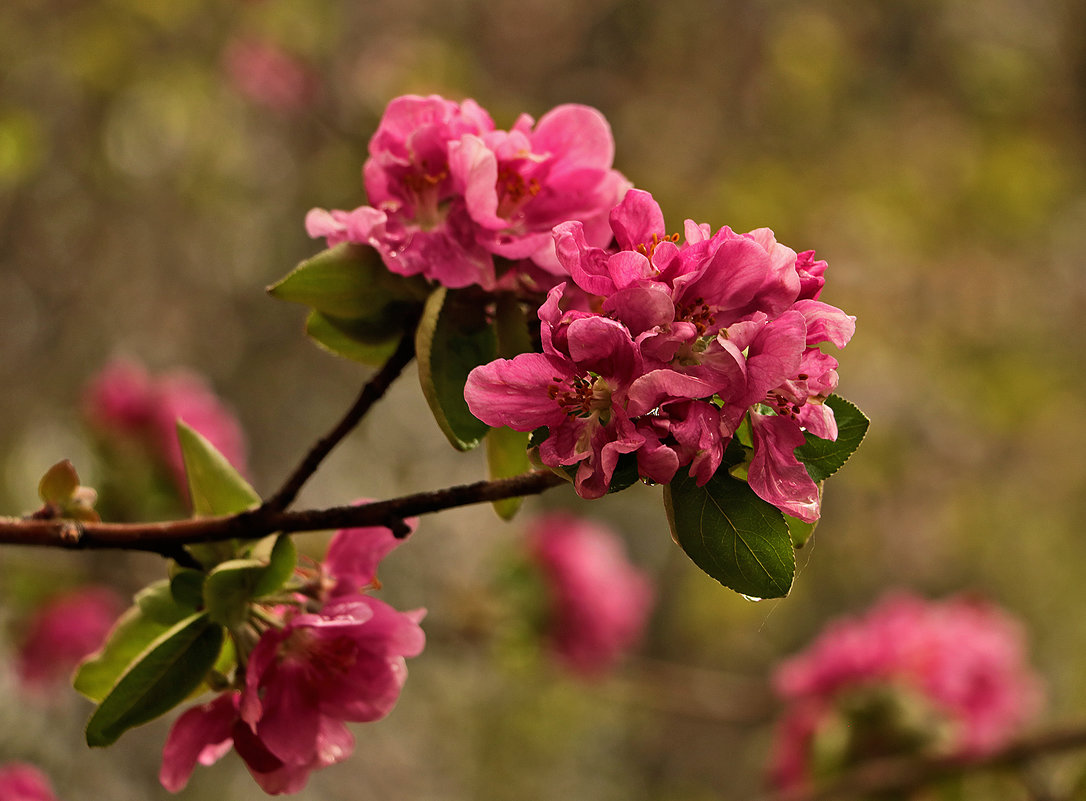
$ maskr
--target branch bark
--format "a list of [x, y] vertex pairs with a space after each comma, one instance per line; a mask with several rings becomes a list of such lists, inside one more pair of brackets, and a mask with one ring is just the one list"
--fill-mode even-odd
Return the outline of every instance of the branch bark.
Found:
[[324, 459], [361, 420], [377, 400], [383, 396], [393, 382], [415, 356], [414, 336], [414, 325], [407, 328], [396, 349], [379, 371], [364, 387], [353, 405], [329, 433], [317, 441], [277, 492], [264, 502], [263, 509], [283, 512], [293, 503], [304, 484], [316, 471]]
[[550, 471], [539, 470], [508, 478], [455, 486], [362, 505], [290, 512], [263, 506], [234, 515], [137, 524], [83, 523], [71, 520], [39, 520], [20, 518], [0, 518], [0, 544], [77, 549], [116, 549], [144, 551], [173, 556], [184, 545], [235, 539], [253, 539], [277, 532], [291, 533], [366, 526], [387, 526], [395, 532], [402, 529], [403, 518], [474, 504], [539, 493], [568, 482]]

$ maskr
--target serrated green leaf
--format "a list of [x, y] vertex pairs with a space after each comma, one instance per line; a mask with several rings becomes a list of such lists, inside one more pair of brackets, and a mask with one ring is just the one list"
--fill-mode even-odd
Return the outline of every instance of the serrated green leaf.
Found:
[[162, 633], [144, 649], [130, 665], [90, 718], [86, 731], [86, 742], [94, 748], [112, 744], [127, 730], [156, 718], [181, 702], [204, 681], [205, 676], [219, 658], [224, 636], [223, 629], [209, 620], [206, 613], [199, 613], [182, 620]]
[[807, 433], [805, 444], [795, 449], [795, 456], [806, 465], [808, 472], [814, 481], [820, 482], [837, 472], [848, 460], [864, 439], [869, 426], [869, 420], [854, 404], [837, 395], [832, 395], [825, 402], [834, 412], [838, 428], [838, 436], [835, 441], [825, 440]]
[[311, 311], [306, 322], [306, 333], [321, 348], [333, 354], [371, 366], [383, 364], [394, 351], [398, 342], [398, 336], [387, 337], [389, 328], [381, 329], [382, 333], [378, 335], [368, 327], [330, 317], [317, 311]]
[[195, 516], [213, 516], [234, 514], [258, 506], [261, 498], [229, 462], [206, 438], [183, 422], [178, 420], [177, 430], [185, 466]]
[[42, 501], [48, 504], [53, 504], [59, 507], [64, 505], [68, 502], [79, 487], [79, 477], [71, 461], [66, 459], [53, 465], [43, 476], [39, 483], [38, 492]]
[[232, 628], [236, 627], [246, 620], [248, 616], [249, 604], [258, 581], [267, 567], [266, 563], [256, 559], [232, 559], [221, 563], [211, 570], [204, 583], [204, 597], [207, 613], [212, 621]]
[[477, 446], [490, 428], [471, 414], [464, 398], [464, 387], [468, 374], [474, 367], [493, 361], [497, 356], [497, 338], [493, 326], [486, 321], [481, 304], [465, 293], [439, 288], [433, 292], [427, 301], [416, 333], [416, 349], [422, 391], [440, 428], [455, 448], [465, 451]]
[[172, 625], [194, 613], [197, 605], [188, 605], [180, 603], [173, 593], [170, 579], [163, 579], [146, 587], [136, 594], [135, 599], [136, 604], [144, 615], [156, 622], [167, 626]]
[[721, 470], [703, 487], [698, 487], [694, 479], [682, 472], [664, 490], [664, 504], [674, 539], [698, 567], [725, 586], [751, 598], [760, 599], [782, 597], [789, 593], [795, 570], [795, 558], [788, 527], [781, 512], [757, 496], [747, 483], [733, 478]]
[[[496, 479], [514, 476], [528, 471], [531, 467], [528, 457], [528, 433], [515, 431], [501, 426], [490, 430], [486, 436], [486, 449], [488, 462], [489, 478]], [[494, 509], [502, 519], [509, 520], [513, 518], [523, 502], [523, 497], [513, 497], [492, 502]]]
[[138, 605], [133, 605], [119, 618], [100, 649], [86, 658], [78, 668], [72, 684], [76, 690], [93, 701], [100, 702], [108, 695], [128, 666], [155, 640], [164, 632], [169, 629], [171, 625], [161, 623], [144, 614]]

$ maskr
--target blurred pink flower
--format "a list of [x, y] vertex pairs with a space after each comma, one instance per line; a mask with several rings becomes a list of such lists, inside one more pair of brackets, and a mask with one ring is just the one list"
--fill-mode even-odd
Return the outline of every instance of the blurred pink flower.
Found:
[[257, 103], [280, 112], [297, 112], [312, 103], [316, 88], [316, 79], [301, 61], [276, 44], [267, 41], [239, 38], [228, 43], [223, 58], [224, 69], [230, 81], [240, 94]]
[[168, 469], [182, 494], [187, 496], [187, 486], [180, 446], [176, 434], [176, 422], [181, 420], [207, 438], [237, 470], [247, 472], [246, 445], [244, 433], [236, 418], [198, 374], [176, 369], [155, 379], [138, 363], [119, 359], [106, 366], [88, 385], [84, 394], [84, 414], [90, 424], [101, 433], [138, 442]]
[[572, 671], [585, 677], [599, 677], [612, 668], [640, 639], [652, 607], [653, 589], [648, 577], [628, 561], [621, 539], [602, 525], [562, 513], [551, 513], [532, 521], [527, 536], [531, 555], [541, 569], [549, 591], [550, 602], [549, 641], [558, 659]]
[[0, 800], [5, 801], [56, 801], [49, 781], [45, 775], [35, 767], [22, 763], [13, 762], [0, 767]]
[[124, 608], [124, 603], [118, 594], [109, 588], [101, 586], [86, 586], [52, 598], [37, 610], [30, 621], [27, 633], [18, 652], [17, 667], [19, 677], [26, 685], [43, 688], [54, 681], [67, 680], [71, 672], [82, 659], [99, 648], [114, 623]]
[[991, 604], [967, 596], [929, 602], [906, 594], [891, 594], [862, 616], [833, 621], [805, 651], [781, 664], [773, 677], [777, 693], [789, 706], [779, 730], [771, 773], [774, 783], [781, 788], [804, 783], [810, 778], [811, 747], [820, 728], [835, 712], [835, 702], [856, 689], [899, 688], [922, 698], [949, 723], [950, 738], [944, 752], [967, 758], [989, 754], [1008, 742], [1039, 708], [1040, 680], [1027, 663], [1024, 636], [1019, 623]]

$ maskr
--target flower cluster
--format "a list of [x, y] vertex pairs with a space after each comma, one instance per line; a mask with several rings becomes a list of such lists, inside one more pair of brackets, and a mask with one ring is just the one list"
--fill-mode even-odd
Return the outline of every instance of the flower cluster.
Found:
[[[932, 603], [907, 595], [891, 595], [862, 616], [833, 622], [805, 651], [781, 664], [774, 677], [776, 692], [789, 706], [779, 729], [771, 772], [772, 782], [781, 789], [811, 781], [819, 736], [844, 718], [854, 738], [866, 738], [884, 748], [917, 747], [968, 758], [990, 754], [1008, 741], [1037, 709], [1040, 682], [1027, 664], [1023, 634], [1017, 623], [1001, 610], [975, 599], [960, 597]], [[870, 743], [852, 742], [835, 762], [846, 763], [868, 755]], [[876, 703], [883, 711], [877, 715], [872, 711]], [[922, 704], [925, 714], [916, 714]]]
[[[311, 771], [337, 763], [351, 756], [355, 741], [344, 723], [374, 721], [387, 715], [396, 703], [406, 678], [405, 658], [420, 654], [426, 639], [419, 625], [425, 610], [402, 612], [362, 592], [377, 585], [376, 568], [381, 558], [400, 542], [385, 528], [342, 529], [331, 542], [322, 571], [309, 583], [313, 603], [270, 610], [263, 616], [264, 630], [248, 655], [240, 686], [182, 714], [173, 726], [164, 747], [160, 782], [173, 793], [185, 786], [196, 764], [212, 764], [233, 748], [244, 761], [257, 783], [269, 794], [292, 793], [303, 789]], [[277, 625], [267, 625], [268, 617], [279, 617]]]
[[31, 765], [20, 763], [9, 763], [0, 767], [0, 799], [7, 801], [56, 801], [49, 780], [41, 771]]
[[614, 144], [608, 123], [596, 109], [570, 104], [556, 107], [537, 121], [523, 114], [508, 131], [496, 129], [490, 115], [474, 101], [452, 102], [438, 96], [402, 96], [390, 102], [371, 141], [363, 173], [369, 204], [350, 211], [313, 209], [305, 219], [310, 236], [325, 237], [330, 246], [346, 241], [374, 247], [390, 271], [406, 276], [420, 275], [453, 289], [476, 284], [490, 290], [501, 284], [550, 287], [563, 272], [555, 257], [551, 229], [568, 220], [582, 221], [588, 241], [601, 245], [608, 242], [607, 213], [630, 184], [612, 167]]
[[201, 377], [188, 371], [176, 370], [154, 378], [140, 365], [131, 361], [115, 361], [104, 368], [88, 385], [84, 399], [85, 416], [94, 428], [110, 436], [138, 443], [167, 468], [183, 495], [187, 495], [187, 482], [182, 454], [176, 433], [176, 424], [179, 419], [204, 436], [242, 473], [246, 472], [246, 443], [243, 431], [236, 418]]
[[605, 674], [640, 638], [652, 607], [653, 591], [647, 576], [629, 562], [620, 539], [608, 527], [563, 513], [552, 513], [533, 519], [527, 533], [527, 545], [545, 580], [549, 597], [547, 634], [550, 645], [561, 664], [580, 676], [592, 678]]
[[[538, 453], [543, 463], [553, 468], [576, 466], [575, 487], [581, 496], [594, 499], [607, 492], [621, 456], [635, 453], [638, 474], [649, 481], [668, 484], [684, 466], [701, 487], [714, 475], [734, 434], [748, 414], [752, 449], [747, 478], [756, 494], [793, 516], [811, 523], [819, 517], [819, 489], [793, 451], [805, 441], [805, 431], [830, 441], [838, 437], [833, 411], [823, 403], [837, 386], [836, 360], [819, 349], [826, 342], [842, 348], [854, 333], [855, 318], [819, 300], [826, 263], [777, 243], [768, 228], [740, 234], [724, 226], [714, 234], [708, 226], [686, 221], [685, 241], [667, 232], [659, 206], [647, 192], [631, 189], [609, 215], [615, 246], [596, 247], [585, 223], [571, 220], [554, 227], [556, 256], [573, 283], [554, 286], [540, 310], [542, 353], [528, 353], [478, 367], [468, 377], [464, 395], [473, 414], [485, 423], [529, 432], [544, 426], [549, 432]], [[596, 298], [588, 311], [563, 301], [572, 287]]]

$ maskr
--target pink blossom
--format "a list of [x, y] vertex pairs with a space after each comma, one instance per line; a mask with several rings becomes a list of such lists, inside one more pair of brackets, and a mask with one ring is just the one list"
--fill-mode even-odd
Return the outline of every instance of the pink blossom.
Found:
[[585, 677], [598, 677], [610, 670], [639, 640], [651, 610], [653, 599], [652, 585], [646, 576], [628, 561], [621, 541], [612, 531], [601, 525], [563, 513], [552, 513], [533, 520], [528, 533], [528, 546], [546, 581], [550, 603], [549, 641], [556, 655], [567, 668]]
[[179, 716], [165, 743], [159, 781], [173, 793], [185, 787], [196, 764], [212, 765], [233, 747], [262, 789], [271, 794], [299, 792], [305, 785], [311, 772], [349, 758], [355, 742], [344, 722], [375, 721], [387, 715], [396, 703], [407, 676], [405, 658], [419, 655], [426, 642], [420, 624], [425, 610], [401, 612], [361, 591], [376, 586], [377, 562], [400, 542], [385, 528], [342, 529], [333, 539], [322, 573], [330, 582], [316, 582], [309, 608], [278, 608], [264, 616], [279, 616], [280, 624], [266, 627], [244, 662], [243, 685]]
[[197, 763], [209, 767], [233, 748], [243, 760], [257, 784], [268, 794], [296, 793], [305, 787], [310, 772], [346, 760], [353, 752], [354, 738], [341, 722], [331, 719], [322, 719], [320, 727], [314, 738], [312, 754], [306, 763], [285, 762], [272, 753], [239, 715], [240, 693], [235, 691], [222, 694], [211, 702], [186, 710], [175, 722], [166, 740], [159, 777], [160, 782], [169, 792], [178, 792], [186, 786]]
[[[328, 596], [333, 598], [357, 594], [369, 588], [381, 588], [376, 576], [379, 562], [393, 550], [405, 541], [406, 536], [397, 536], [386, 526], [360, 527], [339, 530], [330, 541], [323, 564], [324, 572], [331, 584]], [[410, 534], [418, 527], [418, 517], [403, 520]], [[355, 505], [365, 504], [367, 500], [358, 500]]]
[[279, 112], [293, 112], [301, 110], [311, 103], [316, 87], [315, 78], [298, 59], [271, 42], [254, 39], [236, 39], [228, 43], [223, 58], [224, 69], [233, 86], [243, 95], [253, 101]]
[[108, 365], [89, 383], [84, 396], [84, 413], [89, 423], [103, 434], [138, 443], [169, 471], [180, 491], [187, 496], [187, 484], [181, 450], [176, 433], [176, 422], [181, 420], [204, 436], [243, 474], [247, 471], [245, 434], [235, 416], [214, 393], [203, 378], [192, 372], [177, 369], [154, 378], [140, 365], [132, 361], [118, 360]]
[[24, 763], [13, 762], [0, 766], [0, 798], [4, 801], [56, 801], [49, 781], [45, 775], [35, 767]]
[[[314, 209], [305, 218], [309, 235], [326, 237], [329, 245], [345, 241], [374, 246], [390, 270], [403, 275], [420, 275], [453, 288], [477, 284], [492, 290], [500, 282], [494, 257], [524, 263], [525, 281], [548, 288], [561, 270], [554, 255], [550, 229], [568, 218], [582, 220], [592, 241], [602, 245], [609, 237], [605, 215], [629, 185], [611, 166], [615, 150], [609, 126], [599, 112], [584, 106], [562, 105], [545, 114], [537, 123], [524, 114], [509, 131], [496, 130], [489, 114], [471, 99], [459, 104], [437, 96], [408, 96], [391, 101], [370, 143], [363, 174], [370, 205], [349, 212]], [[502, 281], [516, 286], [521, 269], [516, 267]]]
[[884, 599], [864, 615], [834, 621], [804, 652], [780, 664], [773, 678], [777, 692], [790, 708], [778, 735], [774, 780], [781, 787], [801, 783], [808, 778], [810, 750], [821, 725], [836, 713], [835, 702], [858, 688], [899, 687], [928, 701], [951, 725], [952, 739], [945, 752], [970, 758], [992, 753], [1006, 743], [1038, 709], [1040, 680], [1027, 664], [1023, 632], [1016, 620], [992, 605], [964, 596], [933, 603], [898, 593]]
[[57, 596], [49, 600], [36, 611], [29, 623], [27, 633], [18, 652], [17, 670], [20, 678], [26, 685], [42, 689], [54, 681], [67, 680], [71, 672], [82, 659], [99, 648], [124, 606], [118, 594], [109, 588], [101, 586], [87, 586]]
[[663, 215], [651, 194], [632, 188], [609, 215], [616, 247], [600, 249], [586, 240], [583, 222], [569, 221], [554, 227], [557, 256], [581, 290], [600, 297], [593, 309], [626, 326], [640, 353], [643, 373], [633, 379], [625, 395], [625, 412], [644, 440], [637, 451], [640, 476], [664, 484], [686, 465], [699, 485], [705, 485], [723, 461], [723, 453], [744, 417], [750, 415], [754, 443], [747, 477], [754, 492], [787, 513], [812, 523], [819, 515], [819, 490], [794, 452], [809, 433], [832, 441], [838, 435], [832, 410], [823, 403], [837, 386], [836, 360], [819, 350], [826, 342], [844, 348], [855, 330], [855, 318], [814, 299], [822, 289], [825, 262], [815, 262], [811, 250], [800, 255], [778, 242], [768, 228], [740, 235], [726, 226], [713, 233], [709, 227], [689, 220], [684, 224], [685, 241], [667, 232]]
[[526, 432], [545, 425], [551, 432], [539, 449], [542, 462], [553, 467], [578, 465], [575, 480], [576, 491], [585, 498], [601, 497], [607, 492], [620, 455], [634, 452], [645, 442], [625, 412], [625, 395], [633, 379], [641, 372], [640, 357], [626, 327], [602, 316], [574, 312], [560, 313], [558, 306], [565, 284], [554, 287], [539, 312], [544, 353], [523, 353], [511, 360], [503, 359], [475, 368], [468, 376], [464, 395], [473, 414], [488, 425], [509, 427]]

